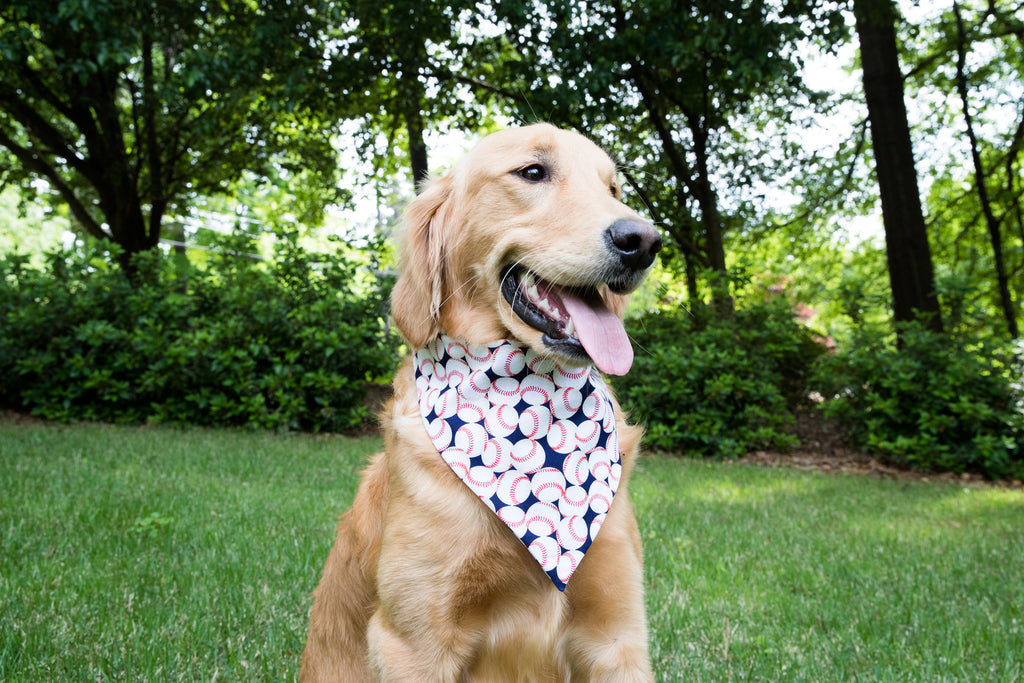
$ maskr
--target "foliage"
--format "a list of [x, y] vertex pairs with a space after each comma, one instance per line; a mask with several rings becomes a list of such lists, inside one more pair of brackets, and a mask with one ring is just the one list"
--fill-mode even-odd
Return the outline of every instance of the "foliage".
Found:
[[881, 336], [858, 331], [849, 347], [821, 363], [813, 382], [828, 399], [823, 407], [826, 414], [838, 418], [859, 444], [894, 463], [927, 470], [978, 472], [992, 478], [1024, 478], [1024, 347], [975, 342], [927, 330], [913, 323], [904, 329], [899, 350]]
[[[356, 137], [364, 157], [372, 162], [376, 184], [392, 181], [404, 165], [416, 184], [428, 177], [428, 152], [425, 135], [431, 128], [437, 130], [452, 126], [473, 130], [487, 126], [491, 115], [481, 99], [474, 99], [460, 76], [475, 62], [470, 54], [481, 17], [476, 3], [463, 0], [443, 2], [420, 0], [348, 0], [346, 9], [349, 19], [336, 34], [335, 39], [347, 45], [346, 55], [331, 62], [330, 71], [342, 88], [359, 89], [359, 106], [363, 124]], [[373, 154], [383, 141], [382, 153]]]
[[0, 144], [8, 153], [0, 156], [0, 181], [16, 180], [25, 193], [45, 187], [68, 206], [78, 225], [91, 236], [119, 244], [123, 266], [133, 254], [156, 246], [165, 212], [183, 213], [196, 194], [218, 193], [248, 170], [263, 179], [305, 176], [307, 186], [324, 188], [305, 197], [314, 207], [336, 200], [327, 181], [339, 166], [328, 137], [346, 104], [331, 94], [323, 64], [341, 45], [326, 42], [325, 31], [338, 17], [331, 5], [270, 0], [259, 3], [230, 0], [210, 4], [188, 0], [65, 0], [55, 3], [38, 0], [10, 0], [0, 8]]
[[988, 310], [986, 327], [1000, 337], [1019, 336], [1020, 291], [1024, 291], [1024, 182], [1024, 112], [1019, 105], [1024, 94], [1024, 26], [1021, 22], [1020, 7], [1004, 1], [960, 0], [952, 4], [938, 3], [908, 32], [906, 50], [911, 68], [907, 81], [914, 99], [928, 109], [921, 123], [923, 157], [929, 166], [930, 189], [924, 201], [930, 218], [929, 230], [939, 269], [947, 269], [949, 278], [969, 286], [965, 298], [954, 298], [948, 305], [955, 317], [963, 304]]
[[785, 430], [793, 421], [792, 411], [801, 401], [813, 361], [825, 351], [811, 331], [794, 320], [793, 312], [786, 301], [780, 298], [751, 303], [735, 311], [734, 317], [708, 317], [707, 310], [698, 310], [696, 317], [678, 309], [644, 317], [628, 330], [638, 349], [631, 373], [615, 382], [623, 407], [645, 424], [649, 445], [663, 450], [683, 450], [690, 454], [735, 457], [754, 449], [786, 449], [795, 445], [795, 438]]
[[134, 257], [139, 279], [133, 287], [119, 269], [111, 267], [94, 242], [70, 252], [51, 252], [46, 269], [32, 269], [21, 255], [8, 256], [0, 262], [0, 322], [6, 333], [0, 339], [0, 402], [50, 419], [236, 425], [282, 429], [345, 430], [367, 419], [364, 383], [389, 374], [394, 362], [394, 339], [386, 333], [382, 317], [385, 293], [376, 283], [359, 283], [359, 262], [343, 253], [309, 253], [298, 247], [293, 233], [278, 243], [273, 261], [266, 268], [251, 259], [252, 239], [243, 235], [225, 238], [206, 268], [183, 267], [153, 251]]
[[[707, 1], [626, 3], [553, 0], [534, 4], [508, 0], [494, 4], [499, 19], [510, 27], [499, 39], [512, 42], [513, 54], [498, 65], [506, 89], [514, 91], [510, 101], [527, 118], [539, 117], [584, 131], [606, 145], [621, 162], [641, 201], [668, 235], [665, 254], [678, 272], [686, 274], [691, 304], [699, 299], [697, 273], [702, 270], [723, 275], [727, 269], [722, 236], [748, 223], [754, 198], [792, 172], [793, 159], [802, 157], [803, 144], [777, 124], [814, 109], [822, 99], [802, 84], [800, 47], [812, 33], [826, 45], [840, 42], [846, 31], [838, 3]], [[722, 292], [712, 286], [712, 293], [721, 301]]]

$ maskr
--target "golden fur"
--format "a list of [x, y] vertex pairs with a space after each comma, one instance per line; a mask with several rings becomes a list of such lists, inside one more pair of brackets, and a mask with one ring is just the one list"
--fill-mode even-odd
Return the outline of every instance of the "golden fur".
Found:
[[[563, 594], [557, 590], [521, 542], [477, 498], [439, 456], [426, 433], [420, 416], [411, 358], [396, 372], [394, 397], [381, 415], [386, 449], [371, 460], [350, 510], [342, 517], [315, 596], [300, 678], [306, 683], [357, 683], [361, 681], [440, 682], [653, 681], [647, 646], [641, 543], [628, 492], [629, 472], [636, 458], [640, 429], [626, 424], [616, 404], [623, 476], [606, 522]], [[510, 337], [544, 352], [541, 334], [516, 316], [499, 291], [502, 269], [513, 261], [560, 285], [593, 285], [607, 259], [607, 227], [618, 219], [638, 217], [619, 201], [614, 165], [605, 153], [582, 136], [542, 124], [491, 134], [412, 203], [407, 213], [399, 280], [393, 293], [393, 319], [412, 348], [418, 348], [441, 332], [479, 345]], [[530, 183], [514, 172], [535, 162], [551, 169], [550, 182]], [[626, 299], [601, 286], [601, 295], [620, 317]]]

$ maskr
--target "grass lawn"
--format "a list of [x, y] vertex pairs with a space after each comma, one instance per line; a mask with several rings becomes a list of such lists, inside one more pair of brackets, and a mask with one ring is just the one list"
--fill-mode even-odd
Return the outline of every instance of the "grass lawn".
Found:
[[[312, 591], [331, 542], [336, 516], [350, 503], [365, 456], [381, 447], [379, 440], [229, 431], [17, 423], [0, 419], [0, 681], [278, 681], [295, 679]], [[651, 456], [642, 462], [631, 485], [645, 542], [652, 656], [661, 681], [1024, 681], [1024, 494], [1018, 491], [870, 479]]]

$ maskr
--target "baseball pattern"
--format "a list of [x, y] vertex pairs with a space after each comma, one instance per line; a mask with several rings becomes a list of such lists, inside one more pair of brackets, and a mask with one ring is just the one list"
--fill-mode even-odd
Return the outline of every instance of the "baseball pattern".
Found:
[[442, 458], [471, 490], [505, 523], [527, 548], [559, 590], [563, 590], [604, 522], [619, 482], [621, 470], [611, 398], [603, 379], [594, 368], [563, 368], [521, 344], [505, 340], [478, 347], [442, 335], [415, 354], [416, 381], [421, 416], [427, 432]]

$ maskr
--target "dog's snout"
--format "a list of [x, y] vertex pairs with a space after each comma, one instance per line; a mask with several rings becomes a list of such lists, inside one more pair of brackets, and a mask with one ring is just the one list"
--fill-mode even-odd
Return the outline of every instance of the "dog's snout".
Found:
[[633, 219], [618, 219], [607, 229], [607, 236], [610, 248], [620, 259], [623, 265], [633, 270], [643, 270], [651, 266], [662, 246], [662, 239], [653, 225], [644, 221]]

